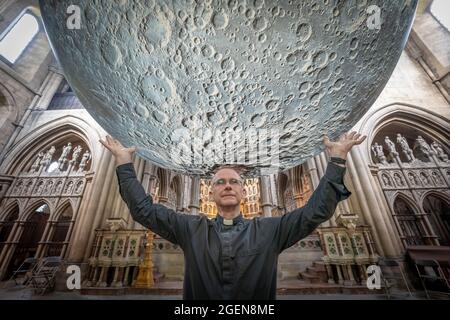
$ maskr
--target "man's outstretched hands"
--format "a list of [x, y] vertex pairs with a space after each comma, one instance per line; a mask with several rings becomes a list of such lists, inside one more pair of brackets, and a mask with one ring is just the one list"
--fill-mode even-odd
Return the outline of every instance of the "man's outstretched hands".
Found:
[[324, 136], [324, 143], [331, 157], [338, 157], [344, 159], [346, 159], [348, 153], [354, 145], [359, 145], [365, 140], [366, 136], [362, 136], [354, 131], [342, 134], [337, 141], [331, 141], [327, 135]]
[[133, 161], [133, 155], [136, 150], [136, 147], [126, 148], [117, 140], [112, 138], [111, 136], [107, 135], [105, 140], [99, 139], [100, 143], [108, 149], [114, 156], [115, 157], [117, 166], [118, 166], [122, 164], [129, 163]]

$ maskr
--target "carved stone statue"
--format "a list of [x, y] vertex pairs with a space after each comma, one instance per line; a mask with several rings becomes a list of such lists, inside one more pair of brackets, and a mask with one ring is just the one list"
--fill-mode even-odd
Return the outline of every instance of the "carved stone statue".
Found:
[[399, 174], [395, 173], [394, 176], [394, 178], [398, 186], [403, 186], [404, 184], [403, 180], [400, 176]]
[[408, 177], [412, 186], [419, 186], [420, 184], [420, 183], [416, 175], [411, 172], [409, 172], [408, 175]]
[[372, 150], [376, 159], [382, 164], [388, 164], [388, 163], [384, 154], [383, 147], [376, 142], [372, 146]]
[[388, 136], [386, 136], [385, 139], [385, 143], [389, 152], [389, 155], [392, 157], [398, 156], [398, 152], [396, 150], [395, 144], [392, 142]]
[[442, 145], [435, 141], [431, 144], [431, 149], [435, 152], [436, 156], [441, 160], [445, 162], [448, 162], [448, 156], [444, 151], [442, 147]]
[[437, 172], [433, 171], [432, 173], [432, 177], [436, 184], [437, 185], [442, 185], [443, 183], [442, 179], [441, 178]]
[[22, 190], [23, 184], [21, 180], [15, 187], [14, 192], [13, 190], [13, 194], [20, 194]]
[[409, 162], [413, 161], [415, 158], [412, 150], [409, 146], [407, 141], [405, 137], [404, 137], [399, 133], [397, 133], [397, 135], [396, 142], [400, 145], [401, 149], [407, 160]]
[[64, 192], [64, 193], [68, 194], [72, 193], [73, 185], [73, 181], [69, 181], [66, 186]]
[[45, 187], [44, 194], [50, 193], [53, 185], [53, 181], [50, 180], [46, 185]]
[[385, 186], [392, 186], [390, 178], [385, 174], [382, 175], [383, 182]]
[[41, 165], [48, 166], [52, 160], [54, 154], [56, 150], [57, 149], [53, 146], [52, 145], [48, 151], [47, 151], [42, 160]]
[[83, 172], [88, 163], [91, 158], [91, 155], [89, 151], [87, 150], [86, 150], [82, 157], [81, 161], [80, 162], [78, 171], [81, 172]]
[[420, 175], [420, 177], [424, 185], [430, 185], [431, 183], [429, 179], [428, 175], [424, 174], [426, 173], [421, 172]]
[[79, 145], [78, 145], [74, 148], [73, 152], [72, 157], [70, 161], [70, 162], [75, 163], [77, 160], [82, 150], [82, 147]]
[[430, 147], [430, 145], [419, 135], [416, 140], [414, 146], [414, 151], [416, 151], [416, 154], [419, 159], [423, 160], [425, 160], [420, 158], [427, 158], [429, 159], [433, 151]]
[[59, 170], [63, 170], [63, 167], [72, 148], [72, 144], [69, 142], [63, 149], [62, 153], [59, 159], [58, 160], [58, 166]]
[[44, 156], [44, 154], [43, 152], [39, 152], [32, 166], [31, 167], [30, 172], [34, 172], [38, 170], [42, 160]]

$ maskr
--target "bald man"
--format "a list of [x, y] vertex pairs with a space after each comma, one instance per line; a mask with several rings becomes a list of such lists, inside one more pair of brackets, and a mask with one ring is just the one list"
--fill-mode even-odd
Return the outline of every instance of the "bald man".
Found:
[[183, 299], [275, 299], [278, 255], [283, 251], [307, 236], [321, 224], [331, 218], [339, 201], [347, 198], [350, 194], [343, 182], [347, 154], [353, 146], [361, 143], [366, 138], [354, 132], [340, 136], [338, 141], [332, 142], [326, 136], [323, 140], [331, 158], [325, 173], [318, 186], [305, 206], [294, 210], [279, 217], [269, 217], [245, 219], [240, 211], [240, 201], [246, 194], [240, 174], [231, 168], [223, 168], [217, 171], [212, 179], [212, 196], [218, 208], [218, 215], [213, 220], [202, 216], [180, 214], [160, 204], [155, 204], [137, 179], [131, 159], [136, 148], [125, 148], [116, 140], [109, 136], [99, 141], [115, 155], [117, 166], [116, 170], [121, 196], [126, 203], [134, 220], [171, 242], [180, 246], [184, 253], [185, 267]]

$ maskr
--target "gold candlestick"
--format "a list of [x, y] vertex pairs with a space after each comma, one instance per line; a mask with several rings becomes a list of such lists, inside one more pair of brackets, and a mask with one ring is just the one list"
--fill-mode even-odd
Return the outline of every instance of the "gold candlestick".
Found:
[[138, 276], [134, 285], [134, 287], [139, 288], [150, 288], [154, 286], [153, 271], [152, 252], [153, 238], [154, 234], [149, 230], [145, 231], [146, 242], [145, 247], [144, 258], [142, 262], [139, 267], [139, 271]]

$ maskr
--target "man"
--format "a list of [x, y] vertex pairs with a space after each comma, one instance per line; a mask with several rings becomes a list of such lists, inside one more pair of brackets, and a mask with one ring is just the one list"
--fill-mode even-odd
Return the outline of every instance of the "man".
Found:
[[343, 184], [346, 156], [352, 147], [363, 142], [365, 138], [353, 132], [340, 136], [339, 141], [333, 142], [325, 136], [324, 141], [331, 158], [325, 174], [306, 205], [280, 217], [245, 219], [240, 211], [240, 202], [245, 193], [242, 179], [236, 171], [231, 168], [223, 168], [217, 171], [212, 180], [212, 195], [218, 209], [218, 215], [211, 220], [206, 217], [180, 214], [159, 204], [154, 204], [137, 179], [131, 158], [136, 148], [125, 148], [116, 140], [107, 135], [106, 141], [99, 141], [112, 152], [116, 159], [117, 167], [116, 171], [121, 195], [128, 207], [134, 220], [171, 242], [179, 245], [184, 251], [185, 267], [183, 299], [276, 299], [277, 260], [280, 253], [311, 233], [320, 224], [331, 218], [339, 201], [348, 197], [350, 193]]

